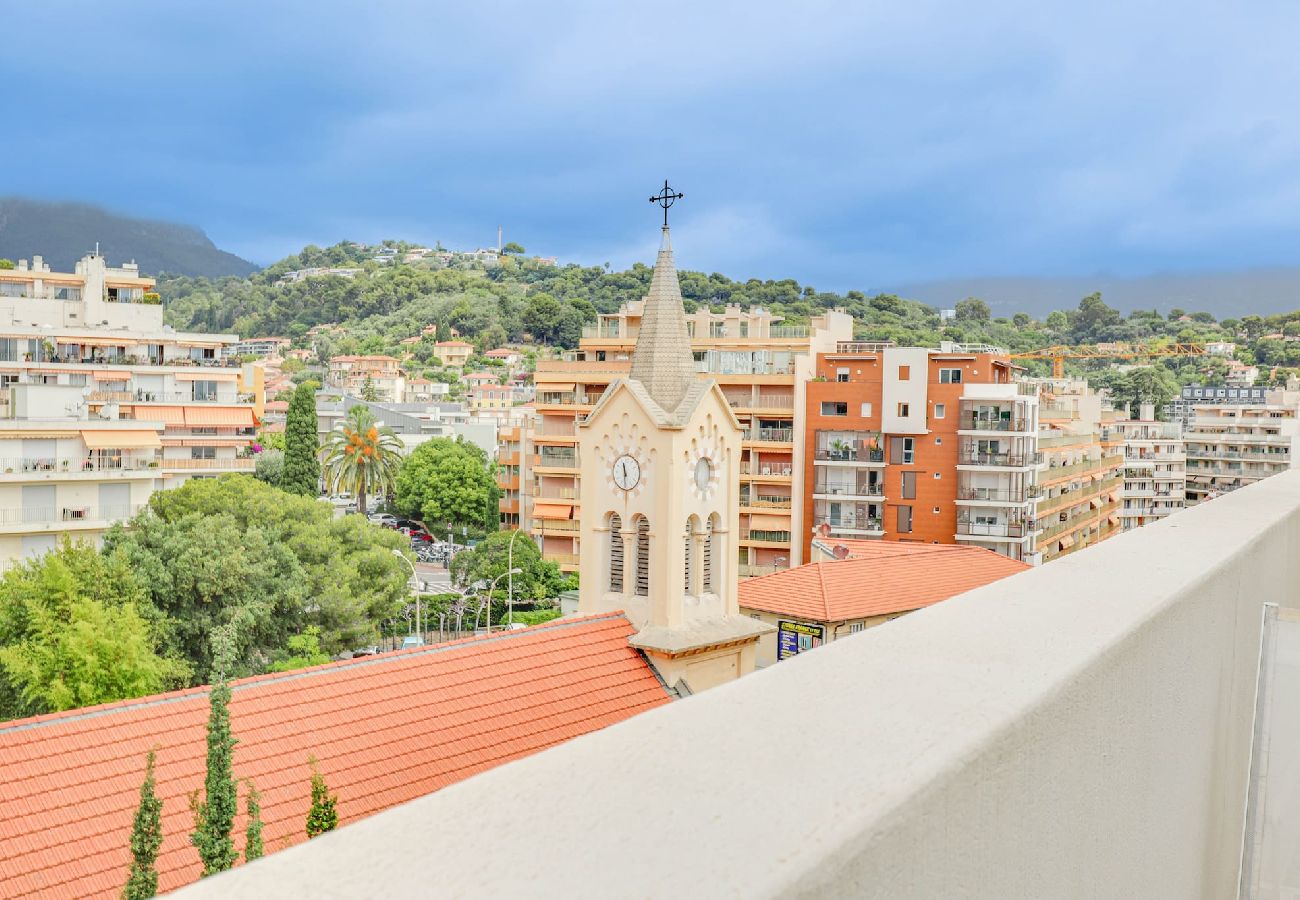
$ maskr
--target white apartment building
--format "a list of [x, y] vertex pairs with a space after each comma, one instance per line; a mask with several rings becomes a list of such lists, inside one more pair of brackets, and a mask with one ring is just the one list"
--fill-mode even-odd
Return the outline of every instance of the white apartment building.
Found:
[[1124, 471], [1120, 497], [1119, 517], [1122, 530], [1128, 531], [1156, 521], [1184, 508], [1186, 483], [1186, 456], [1182, 430], [1177, 423], [1156, 421], [1152, 404], [1144, 404], [1137, 419], [1117, 419], [1108, 430], [1122, 439], [1124, 454]]
[[0, 563], [47, 550], [62, 532], [95, 538], [107, 525], [133, 514], [155, 489], [177, 485], [192, 477], [252, 470], [255, 461], [247, 451], [254, 437], [253, 397], [238, 393], [239, 366], [223, 359], [222, 349], [236, 342], [238, 336], [178, 332], [163, 323], [163, 309], [152, 290], [153, 280], [140, 275], [135, 264], [110, 268], [101, 256], [89, 255], [77, 263], [73, 273], [55, 273], [38, 257], [0, 272], [0, 458], [8, 461], [1, 468]]
[[1204, 404], [1193, 407], [1191, 425], [1185, 434], [1187, 479], [1186, 492], [1187, 506], [1240, 488], [1297, 466], [1300, 455], [1300, 391], [1271, 391], [1265, 404]]

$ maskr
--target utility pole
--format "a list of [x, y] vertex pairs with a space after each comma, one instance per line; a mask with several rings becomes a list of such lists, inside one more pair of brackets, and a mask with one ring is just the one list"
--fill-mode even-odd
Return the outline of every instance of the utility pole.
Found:
[[502, 241], [502, 226], [498, 225], [498, 236], [497, 247], [498, 255], [500, 255], [503, 246]]

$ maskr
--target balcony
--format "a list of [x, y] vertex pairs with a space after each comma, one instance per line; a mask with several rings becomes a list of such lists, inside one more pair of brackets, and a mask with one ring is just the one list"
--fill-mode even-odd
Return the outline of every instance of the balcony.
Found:
[[[473, 859], [488, 846], [510, 865], [450, 866], [438, 871], [438, 892], [450, 896], [740, 896], [1073, 897], [1216, 898], [1237, 896], [1264, 600], [1300, 608], [1300, 473], [1287, 473], [1155, 524], [781, 663], [724, 689], [705, 692], [498, 769], [186, 888], [185, 898], [367, 895], [380, 883], [391, 898], [428, 896], [429, 873], [410, 864], [435, 846], [450, 859]], [[553, 844], [535, 839], [538, 833], [562, 833], [584, 849], [557, 864]], [[755, 788], [788, 784], [797, 770], [799, 801], [786, 790]], [[1177, 578], [1153, 575], [1152, 559]], [[690, 760], [690, 767], [664, 765], [664, 759]]]
[[741, 529], [741, 540], [757, 543], [764, 543], [789, 545], [791, 535], [789, 531], [764, 530], [756, 529]]
[[1030, 530], [1026, 522], [1022, 521], [994, 522], [976, 522], [958, 518], [956, 535], [976, 537], [999, 537], [1019, 539], [1023, 538], [1029, 534]]
[[220, 457], [216, 458], [164, 458], [162, 464], [163, 470], [176, 471], [234, 470], [245, 471], [256, 469], [256, 457]]
[[1042, 496], [1042, 490], [1036, 485], [1031, 485], [1023, 488], [1015, 488], [1007, 489], [963, 486], [958, 489], [957, 500], [978, 503], [999, 503], [1022, 504], [1038, 498]]
[[959, 453], [958, 465], [973, 466], [982, 466], [996, 468], [1030, 468], [1042, 462], [1042, 454], [1038, 452], [986, 452], [965, 446]]
[[744, 433], [744, 440], [775, 443], [791, 443], [794, 439], [794, 428], [777, 428], [771, 427], [761, 428], [751, 428]]
[[884, 465], [885, 461], [884, 451], [880, 449], [868, 449], [864, 447], [851, 447], [842, 449], [828, 448], [819, 448], [814, 450], [814, 459], [819, 462], [836, 462]]
[[884, 498], [884, 482], [868, 482], [862, 481], [849, 483], [819, 479], [814, 486], [814, 496], [819, 498], [842, 497], [847, 499], [860, 498]]
[[145, 456], [49, 458], [0, 458], [0, 479], [8, 481], [59, 480], [66, 479], [96, 480], [119, 475], [126, 477], [149, 477], [159, 469], [159, 460], [156, 455]]
[[146, 504], [126, 504], [106, 506], [86, 505], [14, 508], [0, 509], [0, 533], [10, 534], [85, 529], [103, 529], [113, 522], [129, 519], [144, 508]]
[[758, 509], [782, 509], [787, 510], [792, 508], [792, 498], [788, 496], [756, 494], [752, 495], [748, 492], [742, 490], [740, 494], [740, 506]]
[[764, 462], [756, 464], [752, 463], [742, 463], [741, 474], [752, 478], [765, 477], [790, 478], [793, 473], [793, 465], [789, 463], [770, 463]]

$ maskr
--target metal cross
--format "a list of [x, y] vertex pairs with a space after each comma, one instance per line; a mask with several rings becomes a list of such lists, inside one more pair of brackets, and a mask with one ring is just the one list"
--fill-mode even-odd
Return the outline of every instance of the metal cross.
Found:
[[679, 192], [674, 193], [670, 187], [666, 179], [663, 188], [658, 194], [649, 198], [649, 202], [656, 203], [662, 207], [664, 212], [664, 228], [668, 228], [668, 208], [677, 200], [684, 198], [684, 194]]

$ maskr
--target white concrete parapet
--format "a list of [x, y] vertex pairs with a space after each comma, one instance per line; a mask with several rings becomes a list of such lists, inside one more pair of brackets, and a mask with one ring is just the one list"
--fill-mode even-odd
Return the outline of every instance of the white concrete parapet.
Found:
[[1262, 603], [1300, 606], [1300, 472], [1286, 473], [1086, 550], [521, 761], [186, 889], [194, 897], [490, 896], [605, 897], [1071, 897], [1214, 898], [1234, 896], [1238, 869]]

